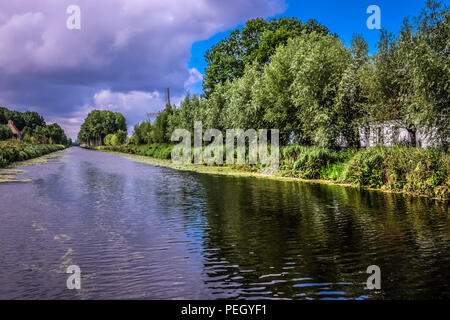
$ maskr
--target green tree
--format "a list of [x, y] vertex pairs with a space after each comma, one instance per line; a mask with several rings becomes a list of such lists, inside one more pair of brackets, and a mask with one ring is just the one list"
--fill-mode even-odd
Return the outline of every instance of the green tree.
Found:
[[33, 132], [33, 135], [35, 142], [41, 144], [45, 144], [49, 143], [49, 133], [47, 127], [39, 126], [38, 127], [37, 126]]
[[[204, 113], [207, 107], [207, 101], [203, 101], [196, 95], [192, 96], [188, 93], [185, 98], [181, 103], [179, 107], [171, 110], [171, 116], [167, 118], [167, 124], [166, 137], [168, 142], [174, 129], [182, 128], [188, 130], [193, 133], [194, 126], [194, 122], [203, 120]], [[153, 125], [154, 131], [159, 130], [155, 127], [162, 125], [163, 121], [158, 122], [158, 117]], [[162, 120], [164, 119], [165, 115], [162, 113]]]
[[416, 146], [416, 133], [419, 128], [430, 131], [437, 129], [441, 137], [445, 142], [450, 136], [450, 122], [449, 118], [450, 110], [450, 83], [449, 79], [450, 69], [450, 60], [448, 55], [450, 46], [449, 36], [450, 32], [449, 9], [440, 2], [432, 0], [428, 0], [426, 6], [412, 24], [406, 18], [398, 39], [384, 30], [381, 34], [378, 49], [374, 59], [373, 87], [371, 95], [374, 101], [372, 110], [369, 112], [374, 120], [382, 121], [387, 120], [400, 120], [410, 134], [412, 145]]
[[24, 128], [26, 124], [24, 120], [23, 115], [21, 112], [14, 110], [10, 110], [6, 109], [5, 113], [4, 111], [4, 116], [7, 124], [8, 120], [12, 120], [19, 131], [20, 131]]
[[315, 145], [327, 147], [334, 147], [339, 128], [336, 126], [337, 118], [337, 114], [334, 107], [340, 82], [351, 60], [351, 54], [338, 39], [330, 36], [323, 36], [313, 32], [298, 38], [292, 41], [292, 45], [297, 48], [292, 65], [292, 71], [294, 74], [294, 80], [292, 84], [292, 101], [297, 107], [297, 120], [302, 121], [303, 126], [302, 131]]
[[205, 70], [205, 75], [203, 84], [203, 88], [206, 94], [210, 93], [218, 83], [223, 83], [228, 79], [233, 79], [242, 76], [245, 67], [239, 30], [234, 30], [227, 39], [223, 40], [206, 52], [205, 58], [207, 63], [207, 67]]
[[300, 144], [314, 144], [322, 146], [333, 146], [338, 132], [336, 124], [337, 116], [335, 106], [338, 88], [343, 75], [351, 60], [350, 53], [339, 40], [332, 36], [326, 36], [313, 32], [288, 40], [286, 47], [280, 47], [271, 58], [271, 64], [264, 67], [264, 87], [262, 95], [265, 100], [266, 110], [264, 118], [272, 128], [279, 128], [281, 144], [286, 144], [293, 138]]
[[132, 136], [130, 140], [132, 144], [148, 144], [152, 143], [152, 125], [150, 121], [145, 121], [134, 126], [134, 130]]
[[299, 20], [294, 18], [281, 18], [268, 21], [260, 18], [247, 21], [242, 31], [238, 29], [231, 32], [230, 36], [208, 50], [205, 56], [207, 64], [203, 86], [206, 95], [210, 94], [217, 84], [240, 77], [244, 74], [245, 67], [255, 61], [262, 65], [266, 64], [270, 61], [270, 57], [279, 46], [286, 44], [288, 39], [299, 35], [305, 33], [315, 32], [323, 34], [328, 34], [329, 30], [315, 21], [311, 20], [304, 24]]
[[12, 133], [10, 129], [7, 125], [1, 124], [0, 125], [0, 140], [4, 140], [11, 139], [12, 137]]
[[77, 140], [81, 143], [86, 143], [90, 145], [101, 145], [105, 136], [111, 133], [115, 133], [119, 130], [127, 131], [126, 125], [126, 121], [123, 115], [119, 113], [106, 110], [92, 110], [88, 115], [82, 125], [79, 132]]
[[223, 84], [219, 83], [215, 88], [215, 89], [204, 102], [203, 115], [202, 119], [204, 127], [209, 128], [214, 128], [223, 131], [232, 126], [231, 122], [228, 116], [228, 112], [226, 109], [229, 103], [229, 92], [231, 84], [229, 80]]
[[119, 129], [116, 133], [117, 139], [119, 144], [124, 144], [126, 140], [127, 136], [127, 132], [123, 130], [121, 130]]
[[363, 77], [367, 76], [367, 68], [372, 68], [369, 62], [368, 49], [368, 45], [361, 35], [354, 35], [351, 46], [352, 61], [344, 72], [340, 81], [335, 104], [336, 122], [336, 129], [345, 139], [349, 146], [354, 147], [360, 147], [359, 127], [363, 124], [363, 119], [366, 115], [365, 110], [369, 109], [369, 101], [366, 92]]
[[108, 146], [111, 146], [112, 145], [111, 142], [113, 135], [114, 134], [109, 134], [105, 136], [104, 140], [104, 144]]
[[8, 121], [7, 121], [5, 113], [9, 110], [3, 107], [0, 107], [0, 124], [7, 124]]
[[116, 146], [120, 144], [117, 134], [114, 134], [111, 136], [110, 143], [112, 146]]
[[287, 144], [289, 141], [293, 132], [295, 131], [299, 143], [307, 144], [304, 133], [302, 135], [302, 121], [297, 121], [296, 117], [297, 109], [291, 99], [293, 94], [292, 90], [292, 86], [294, 79], [294, 74], [291, 67], [294, 60], [298, 39], [289, 40], [285, 47], [280, 47], [277, 51], [271, 58], [271, 63], [264, 68], [262, 92], [258, 97], [259, 103], [265, 107], [264, 117], [264, 121], [268, 123], [268, 127], [272, 128], [276, 128], [280, 130], [280, 144]]
[[[225, 127], [224, 129], [231, 128], [254, 129], [265, 128], [264, 115], [264, 103], [261, 102], [259, 98], [259, 90], [263, 85], [262, 68], [255, 62], [251, 65], [247, 66], [246, 70], [241, 78], [237, 79], [230, 83], [225, 94], [227, 105], [223, 116]], [[214, 92], [212, 96], [216, 93]]]
[[450, 59], [449, 55], [450, 49], [450, 9], [440, 1], [432, 0], [427, 0], [426, 6], [422, 10], [419, 16], [415, 18], [413, 26], [404, 26], [402, 36], [407, 39], [399, 43], [399, 59], [407, 70], [409, 75], [408, 84], [403, 83], [409, 102], [408, 113], [412, 115], [410, 121], [430, 131], [435, 127], [443, 141], [447, 142], [450, 137]]
[[64, 130], [56, 123], [54, 123], [47, 126], [47, 136], [50, 143], [67, 145], [68, 141], [68, 139], [64, 132]]
[[28, 111], [27, 111], [23, 113], [23, 119], [25, 123], [25, 127], [27, 127], [31, 129], [32, 130], [38, 126], [45, 126], [46, 124], [43, 117], [36, 112]]
[[166, 143], [170, 141], [170, 136], [168, 131], [169, 123], [169, 118], [172, 114], [172, 109], [171, 105], [167, 104], [165, 109], [163, 111], [159, 112], [153, 125], [152, 126], [152, 140], [157, 143]]
[[[8, 124], [8, 120], [12, 120], [17, 128], [22, 131], [22, 135], [27, 142], [48, 143], [54, 143], [58, 144], [69, 145], [69, 141], [64, 131], [57, 123], [47, 126], [43, 117], [36, 112], [31, 111], [27, 111], [23, 113], [5, 108], [0, 108], [0, 123]], [[10, 130], [6, 125], [6, 129]]]
[[396, 47], [395, 37], [390, 33], [385, 30], [381, 30], [380, 39], [377, 45], [378, 50], [374, 58], [375, 80], [374, 78], [375, 91], [377, 102], [374, 114], [375, 118], [381, 120], [398, 118], [398, 110], [396, 107], [398, 100], [399, 89], [395, 82], [395, 65], [394, 54]]

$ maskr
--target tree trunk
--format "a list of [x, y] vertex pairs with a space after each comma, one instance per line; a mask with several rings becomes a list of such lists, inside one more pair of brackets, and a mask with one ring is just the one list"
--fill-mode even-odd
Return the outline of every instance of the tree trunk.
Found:
[[409, 133], [411, 144], [412, 147], [416, 147], [417, 145], [417, 141], [416, 136], [417, 130], [414, 128], [410, 128], [412, 127], [408, 128], [407, 129], [408, 133]]

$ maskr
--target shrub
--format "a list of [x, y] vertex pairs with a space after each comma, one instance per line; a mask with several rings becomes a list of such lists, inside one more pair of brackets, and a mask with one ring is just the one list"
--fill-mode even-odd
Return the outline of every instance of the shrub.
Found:
[[152, 157], [160, 159], [170, 159], [172, 150], [174, 146], [169, 144], [161, 144], [139, 145], [116, 145], [112, 144], [114, 145], [101, 147], [100, 150], [108, 150], [117, 152], [121, 152], [146, 156]]
[[4, 167], [13, 162], [26, 160], [37, 157], [56, 151], [66, 148], [62, 145], [55, 145], [33, 144], [22, 142], [15, 140], [7, 140], [5, 141], [0, 141], [0, 167]]
[[292, 175], [308, 179], [312, 179], [321, 178], [321, 170], [331, 164], [337, 162], [339, 158], [337, 152], [325, 148], [315, 147], [307, 147], [292, 145], [293, 146], [288, 146], [281, 149], [281, 159], [283, 163], [283, 168], [291, 168]]
[[118, 130], [115, 135], [116, 135], [117, 139], [119, 144], [121, 144], [125, 143], [127, 136], [127, 135], [126, 131], [122, 130]]
[[111, 138], [110, 143], [111, 146], [115, 146], [119, 145], [119, 141], [117, 135], [115, 134], [113, 134]]
[[450, 156], [444, 152], [434, 149], [427, 149], [411, 148], [403, 146], [398, 146], [394, 147], [378, 147], [366, 150], [359, 151], [349, 163], [345, 176], [346, 181], [363, 186], [374, 187], [397, 191], [404, 191], [442, 198], [448, 198], [450, 182], [449, 180], [450, 164]]
[[5, 140], [9, 139], [13, 137], [12, 133], [10, 129], [7, 125], [0, 124], [0, 140]]
[[104, 140], [104, 144], [108, 146], [112, 145], [111, 144], [111, 139], [113, 135], [114, 134], [109, 134], [105, 136]]

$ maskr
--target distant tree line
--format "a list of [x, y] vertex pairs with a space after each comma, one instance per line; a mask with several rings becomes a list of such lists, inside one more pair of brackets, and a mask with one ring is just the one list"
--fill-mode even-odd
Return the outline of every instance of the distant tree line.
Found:
[[13, 134], [7, 125], [9, 120], [12, 120], [17, 129], [21, 131], [24, 141], [27, 142], [42, 144], [54, 144], [71, 145], [72, 141], [66, 135], [63, 129], [56, 123], [47, 125], [42, 116], [36, 112], [29, 111], [21, 112], [14, 110], [10, 110], [0, 106], [0, 140], [6, 140], [12, 138]]
[[90, 146], [103, 145], [105, 142], [117, 144], [121, 144], [125, 142], [127, 135], [126, 121], [123, 115], [119, 113], [106, 110], [92, 110], [87, 116], [81, 127], [78, 135], [77, 142], [81, 144], [86, 144]]
[[349, 48], [326, 28], [313, 21], [303, 24], [296, 19], [283, 18], [267, 21], [260, 19], [250, 20], [242, 30], [233, 31], [230, 36], [209, 50], [206, 55], [208, 65], [205, 72], [204, 87], [205, 94], [200, 97], [187, 95], [179, 107], [167, 106], [157, 117], [154, 123], [147, 121], [136, 125], [130, 142], [135, 144], [162, 143], [169, 142], [174, 129], [183, 128], [193, 131], [194, 121], [203, 120], [203, 127], [224, 130], [230, 128], [276, 128], [280, 130], [280, 143], [285, 144], [293, 143], [331, 148], [336, 146], [337, 138], [344, 138], [351, 147], [360, 147], [359, 128], [375, 121], [400, 120], [410, 133], [413, 146], [416, 131], [420, 128], [430, 131], [436, 130], [442, 142], [448, 143], [450, 136], [450, 57], [450, 19], [449, 8], [439, 1], [428, 0], [417, 18], [405, 19], [398, 37], [382, 29], [376, 54], [370, 55], [368, 45], [361, 35], [355, 35]]

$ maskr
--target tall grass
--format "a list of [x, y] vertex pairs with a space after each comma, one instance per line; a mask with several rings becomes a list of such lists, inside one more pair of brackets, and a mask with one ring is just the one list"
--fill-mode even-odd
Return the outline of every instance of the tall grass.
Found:
[[426, 149], [426, 150], [401, 146], [394, 147], [378, 147], [366, 150], [359, 151], [353, 158], [348, 165], [345, 175], [345, 180], [351, 183], [363, 186], [379, 188], [396, 191], [403, 191], [441, 198], [449, 198], [450, 176], [450, 155], [441, 151], [434, 149]]
[[281, 165], [284, 175], [292, 176], [309, 179], [327, 179], [338, 180], [343, 172], [343, 165], [356, 151], [349, 149], [338, 151], [317, 147], [310, 147], [294, 145], [289, 145], [291, 146], [282, 147], [280, 151], [280, 157]]
[[34, 144], [22, 142], [15, 140], [7, 140], [5, 141], [0, 141], [0, 168], [6, 167], [9, 164], [13, 162], [26, 160], [34, 158], [56, 151], [66, 148], [62, 145], [50, 144]]
[[170, 159], [172, 150], [174, 146], [169, 144], [151, 144], [149, 145], [128, 145], [108, 146], [104, 146], [96, 147], [96, 149], [113, 151], [117, 152], [121, 152], [151, 157], [161, 159]]
[[412, 193], [445, 199], [450, 199], [450, 154], [436, 149], [422, 149], [403, 146], [387, 147], [377, 147], [369, 149], [356, 150], [348, 149], [337, 151], [322, 148], [297, 146], [289, 146], [281, 148], [281, 166], [283, 175], [311, 179], [323, 179], [349, 183], [360, 186], [377, 188], [387, 190]]
[[[308, 179], [322, 179], [353, 184], [358, 186], [378, 188], [395, 191], [401, 191], [445, 199], [449, 199], [450, 173], [450, 154], [434, 149], [421, 149], [402, 146], [390, 147], [379, 147], [368, 149], [356, 150], [352, 149], [332, 150], [324, 148], [292, 145], [280, 148], [280, 175]], [[162, 159], [170, 159], [173, 145], [164, 144], [137, 145], [131, 145], [99, 147], [101, 149], [142, 155]], [[247, 171], [256, 171], [261, 165], [253, 165], [233, 166], [235, 168]], [[246, 153], [248, 161], [248, 149]]]

